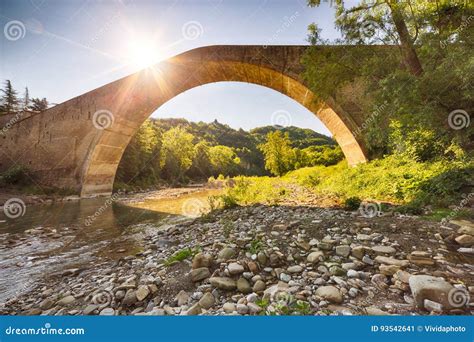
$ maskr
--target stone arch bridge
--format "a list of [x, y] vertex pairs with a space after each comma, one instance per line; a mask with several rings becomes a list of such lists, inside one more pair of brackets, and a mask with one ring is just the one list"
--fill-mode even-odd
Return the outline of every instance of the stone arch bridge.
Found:
[[[315, 95], [309, 90], [301, 76], [303, 69], [301, 58], [309, 46], [207, 46], [188, 51], [163, 61], [154, 66], [113, 82], [57, 105], [41, 113], [26, 113], [22, 115], [7, 115], [0, 117], [0, 171], [16, 165], [26, 166], [40, 183], [51, 186], [75, 189], [80, 196], [111, 195], [115, 174], [125, 148], [141, 124], [161, 105], [186, 90], [212, 82], [233, 81], [253, 83], [273, 89], [292, 98], [315, 114], [331, 132], [351, 165], [367, 161], [367, 155], [360, 135], [355, 133], [362, 123], [360, 116], [343, 108], [331, 98], [324, 103], [318, 102]], [[328, 47], [323, 48], [332, 49], [353, 47]]]

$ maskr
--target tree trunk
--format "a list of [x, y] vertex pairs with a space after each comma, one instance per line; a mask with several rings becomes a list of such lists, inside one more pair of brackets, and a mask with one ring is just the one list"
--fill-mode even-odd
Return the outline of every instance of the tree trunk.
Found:
[[402, 51], [403, 56], [405, 64], [409, 70], [413, 75], [418, 76], [423, 73], [423, 69], [416, 52], [405, 22], [402, 12], [397, 8], [397, 4], [390, 0], [388, 0], [387, 3], [390, 8], [392, 15], [393, 20], [400, 39]]

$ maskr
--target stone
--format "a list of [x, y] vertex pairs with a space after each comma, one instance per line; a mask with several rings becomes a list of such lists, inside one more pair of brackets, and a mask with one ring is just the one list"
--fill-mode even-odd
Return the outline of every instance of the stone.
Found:
[[40, 309], [45, 310], [49, 310], [54, 305], [54, 301], [52, 299], [48, 298], [46, 298], [39, 304]]
[[474, 236], [472, 235], [464, 234], [455, 238], [455, 241], [460, 245], [464, 247], [470, 247], [474, 245]]
[[329, 242], [323, 241], [319, 243], [318, 244], [318, 248], [322, 250], [329, 251], [331, 251], [333, 248], [333, 244]]
[[359, 276], [359, 272], [355, 271], [357, 270], [349, 269], [347, 272], [347, 277], [350, 278], [358, 278]]
[[365, 308], [366, 313], [370, 316], [379, 316], [390, 315], [390, 314], [378, 308], [374, 307], [370, 306], [372, 307], [369, 307]]
[[431, 266], [435, 264], [435, 261], [431, 258], [431, 254], [427, 252], [423, 251], [414, 251], [408, 256], [408, 260], [413, 263], [420, 266]]
[[409, 265], [409, 261], [407, 260], [399, 260], [394, 258], [383, 256], [377, 256], [375, 259], [376, 262], [383, 264], [391, 265], [395, 265], [401, 267], [401, 268], [405, 267]]
[[287, 283], [288, 282], [291, 280], [291, 276], [285, 273], [281, 273], [280, 276], [280, 280], [281, 280]]
[[66, 306], [75, 302], [75, 297], [71, 295], [67, 295], [69, 296], [66, 296], [57, 302], [58, 305], [62, 306]]
[[396, 249], [390, 246], [386, 246], [380, 245], [378, 246], [374, 246], [370, 249], [377, 255], [392, 255], [396, 253]]
[[242, 293], [246, 294], [251, 292], [252, 290], [251, 286], [247, 279], [246, 279], [242, 277], [237, 280], [237, 290]]
[[247, 304], [247, 306], [249, 310], [250, 314], [256, 314], [263, 310], [262, 309], [259, 305], [258, 305], [252, 302], [251, 302]]
[[137, 302], [136, 291], [132, 289], [128, 289], [123, 299], [122, 304], [125, 306], [130, 306], [136, 303]]
[[388, 288], [388, 280], [386, 275], [382, 274], [374, 274], [371, 278], [371, 283], [377, 287], [379, 289], [383, 290], [387, 288]]
[[400, 266], [394, 265], [380, 265], [379, 268], [380, 273], [386, 275], [391, 276], [395, 274], [396, 272], [400, 270]]
[[315, 294], [325, 300], [335, 304], [339, 304], [343, 302], [343, 297], [341, 293], [336, 287], [332, 286], [321, 286], [316, 290]]
[[261, 280], [257, 280], [253, 286], [252, 290], [255, 292], [261, 292], [265, 290], [266, 286], [265, 282]]
[[195, 255], [192, 262], [192, 267], [193, 269], [204, 268], [202, 267], [208, 268], [212, 266], [213, 260], [212, 256], [208, 254], [199, 253]]
[[218, 260], [220, 261], [224, 261], [228, 260], [232, 258], [236, 255], [236, 251], [232, 248], [228, 247], [224, 247], [218, 254]]
[[335, 250], [337, 255], [345, 257], [349, 256], [351, 252], [351, 247], [347, 245], [338, 245], [340, 246], [336, 246]]
[[257, 263], [252, 261], [248, 262], [247, 264], [249, 271], [253, 273], [253, 274], [257, 274], [259, 272], [259, 268]]
[[247, 306], [248, 305], [242, 304], [237, 304], [236, 307], [237, 312], [242, 315], [247, 314], [249, 310]]
[[228, 270], [231, 275], [238, 275], [243, 273], [245, 269], [244, 268], [243, 266], [238, 263], [230, 263], [228, 266]]
[[474, 225], [469, 225], [471, 226], [465, 225], [464, 225], [460, 227], [457, 232], [459, 234], [464, 234], [473, 235], [474, 237]]
[[443, 313], [443, 308], [441, 304], [430, 300], [429, 299], [425, 299], [424, 302], [424, 308], [429, 311], [432, 312], [432, 311], [441, 313], [442, 311]]
[[444, 309], [448, 309], [452, 308], [449, 298], [449, 293], [453, 290], [453, 286], [442, 278], [435, 277], [427, 275], [412, 275], [409, 279], [409, 285], [417, 307], [421, 309], [425, 308], [425, 299], [441, 304]]
[[202, 268], [193, 269], [190, 273], [191, 278], [192, 282], [198, 282], [203, 280], [211, 276], [211, 274], [208, 268], [204, 267], [200, 267]]
[[86, 307], [83, 311], [83, 315], [91, 315], [98, 309], [99, 305], [94, 304], [90, 304], [86, 306]]
[[177, 295], [175, 298], [176, 301], [178, 306], [182, 306], [187, 304], [189, 300], [190, 297], [188, 293], [183, 290], [181, 290]]
[[144, 300], [150, 293], [148, 286], [144, 285], [142, 285], [137, 289], [136, 294], [137, 300], [140, 301]]
[[399, 280], [404, 283], [408, 284], [409, 280], [409, 279], [411, 276], [411, 274], [407, 272], [402, 270], [398, 270], [393, 277]]
[[225, 277], [211, 277], [209, 280], [212, 286], [216, 287], [220, 289], [229, 291], [234, 290], [235, 290], [237, 286], [235, 281], [233, 279]]
[[199, 303], [196, 303], [188, 309], [185, 313], [187, 315], [199, 315], [202, 311], [202, 310]]
[[361, 260], [364, 256], [366, 253], [366, 247], [364, 246], [357, 246], [353, 248], [352, 247], [351, 253], [354, 257]]
[[362, 258], [362, 262], [368, 265], [372, 265], [371, 266], [375, 263], [374, 262], [368, 255], [364, 255]]
[[291, 266], [287, 268], [287, 271], [290, 273], [301, 273], [303, 271], [303, 267], [299, 265], [293, 265], [295, 266]]
[[334, 265], [329, 268], [329, 271], [332, 276], [333, 275], [338, 276], [342, 276], [346, 275], [347, 271], [341, 267], [337, 265]]
[[112, 308], [105, 308], [100, 311], [99, 315], [104, 316], [114, 316], [115, 314], [115, 310]]
[[215, 303], [215, 299], [213, 295], [209, 292], [208, 292], [204, 294], [199, 301], [199, 306], [207, 310], [208, 309], [212, 307]]
[[314, 263], [313, 264], [317, 263], [324, 257], [324, 253], [321, 251], [313, 251], [315, 252], [311, 252], [307, 257], [307, 261], [310, 263]]
[[474, 254], [474, 248], [470, 248], [462, 247], [457, 250], [459, 253], [468, 254]]
[[257, 261], [262, 265], [266, 265], [268, 261], [268, 259], [267, 255], [263, 252], [259, 252], [257, 255]]
[[232, 313], [232, 312], [236, 311], [236, 307], [234, 303], [232, 303], [228, 302], [224, 304], [223, 307], [224, 312], [228, 313]]

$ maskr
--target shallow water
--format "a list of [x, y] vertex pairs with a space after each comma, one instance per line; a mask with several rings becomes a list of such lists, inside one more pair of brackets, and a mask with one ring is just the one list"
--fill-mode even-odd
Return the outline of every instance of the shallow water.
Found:
[[24, 215], [11, 220], [0, 211], [0, 303], [29, 290], [43, 277], [54, 274], [60, 274], [66, 270], [76, 268], [93, 268], [95, 264], [105, 260], [116, 259], [123, 256], [134, 254], [140, 251], [141, 242], [150, 231], [162, 228], [177, 221], [197, 216], [209, 210], [207, 197], [218, 193], [218, 190], [204, 190], [171, 198], [164, 198], [113, 202], [106, 198], [87, 199], [71, 202], [65, 202], [42, 205], [27, 206]]

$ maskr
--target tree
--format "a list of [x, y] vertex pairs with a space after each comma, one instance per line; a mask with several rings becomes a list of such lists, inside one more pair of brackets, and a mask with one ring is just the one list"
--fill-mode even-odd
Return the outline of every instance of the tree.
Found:
[[[344, 41], [350, 44], [355, 43], [365, 43], [370, 42], [376, 37], [377, 42], [382, 42], [386, 44], [400, 44], [401, 48], [401, 53], [405, 64], [412, 74], [418, 76], [423, 72], [423, 69], [414, 45], [416, 38], [411, 36], [406, 19], [409, 15], [413, 18], [414, 6], [422, 6], [419, 4], [412, 4], [410, 0], [401, 2], [396, 0], [376, 0], [371, 2], [362, 1], [358, 4], [351, 7], [346, 7], [343, 1], [335, 1], [337, 18], [336, 25], [341, 31], [344, 37]], [[320, 41], [320, 31], [314, 23], [309, 26], [310, 35], [309, 39], [312, 44]], [[312, 7], [321, 5], [321, 0], [308, 0], [308, 5]], [[417, 24], [414, 19], [411, 23], [412, 28], [411, 32], [418, 32]]]
[[278, 130], [273, 132], [269, 132], [266, 137], [266, 142], [259, 146], [264, 155], [265, 161], [265, 169], [275, 175], [280, 176], [291, 170], [294, 165], [294, 152], [292, 148], [288, 133], [284, 134]]
[[29, 110], [30, 108], [30, 100], [28, 87], [25, 87], [25, 90], [22, 102], [22, 109], [25, 110]]
[[[457, 146], [469, 150], [472, 139], [474, 126], [470, 125], [458, 130], [448, 128], [449, 114], [456, 110], [464, 110], [466, 122], [474, 106], [473, 87], [474, 81], [472, 56], [474, 32], [470, 27], [474, 13], [474, 6], [468, 2], [439, 0], [430, 2], [376, 0], [371, 2], [362, 1], [346, 8], [342, 1], [335, 1], [336, 11], [336, 25], [342, 34], [342, 39], [330, 43], [356, 45], [350, 49], [344, 48], [322, 49], [317, 45], [310, 49], [303, 59], [306, 68], [304, 77], [312, 91], [322, 100], [331, 97], [344, 108], [342, 102], [347, 101], [348, 108], [364, 113], [369, 113], [362, 138], [366, 140], [371, 157], [380, 157], [388, 153], [401, 153], [400, 148], [409, 148], [408, 144], [399, 145], [394, 139], [398, 134], [407, 138], [412, 131], [424, 132], [417, 139], [418, 152], [406, 151], [415, 156], [432, 141], [438, 142], [433, 153], [423, 153], [422, 159], [440, 157], [449, 146]], [[340, 90], [347, 86], [359, 86], [366, 95], [348, 101]], [[310, 40], [318, 44], [327, 44], [316, 24], [310, 26]], [[400, 68], [400, 59], [392, 50], [373, 45], [398, 45], [403, 64]], [[309, 0], [309, 6], [318, 6], [321, 1]]]
[[209, 157], [214, 175], [217, 176], [220, 174], [226, 175], [234, 175], [240, 163], [240, 159], [235, 152], [231, 147], [220, 145], [210, 147], [209, 152]]
[[187, 170], [191, 167], [195, 153], [193, 141], [194, 140], [194, 136], [181, 127], [176, 127], [166, 131], [163, 135], [161, 165], [165, 172], [167, 177], [174, 182], [175, 181], [184, 181], [184, 176]]
[[151, 120], [146, 120], [139, 129], [128, 145], [118, 167], [117, 174], [117, 180], [124, 183], [149, 184], [155, 184], [160, 178], [161, 135]]
[[41, 112], [49, 108], [49, 104], [46, 98], [38, 99], [40, 98], [32, 98], [31, 100], [31, 104], [30, 109], [35, 112]]
[[2, 114], [10, 114], [15, 112], [18, 111], [19, 101], [17, 95], [17, 93], [13, 88], [10, 80], [6, 80], [5, 83], [4, 89], [0, 90], [3, 92], [3, 96], [1, 98], [1, 110]]
[[209, 154], [210, 147], [209, 142], [205, 140], [200, 140], [194, 147], [194, 157], [192, 166], [188, 172], [190, 176], [204, 177], [207, 178], [212, 174], [211, 165]]

